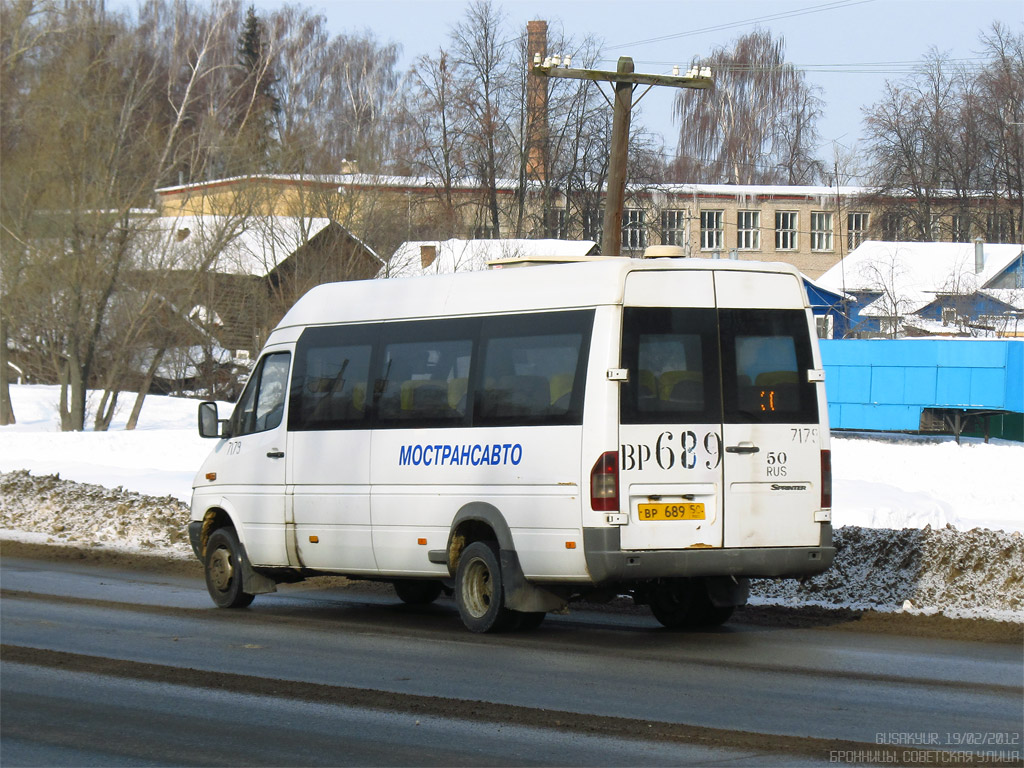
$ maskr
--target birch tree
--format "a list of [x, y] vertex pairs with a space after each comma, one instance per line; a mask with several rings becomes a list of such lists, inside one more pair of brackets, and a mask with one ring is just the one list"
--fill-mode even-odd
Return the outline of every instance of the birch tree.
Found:
[[674, 180], [689, 182], [743, 184], [811, 184], [819, 178], [821, 170], [814, 153], [818, 142], [817, 123], [822, 107], [819, 91], [807, 82], [805, 76], [785, 59], [784, 39], [773, 37], [769, 31], [758, 30], [738, 38], [731, 48], [718, 47], [698, 63], [712, 68], [714, 86], [707, 91], [679, 90], [674, 103], [674, 116], [680, 126], [676, 159], [670, 164], [669, 173]]

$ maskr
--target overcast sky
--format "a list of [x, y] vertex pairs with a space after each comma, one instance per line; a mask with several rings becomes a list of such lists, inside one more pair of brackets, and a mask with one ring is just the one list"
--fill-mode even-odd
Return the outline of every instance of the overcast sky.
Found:
[[[979, 32], [998, 20], [1018, 33], [1024, 28], [1024, 0], [678, 0], [495, 0], [509, 21], [509, 29], [525, 30], [527, 20], [544, 19], [577, 40], [591, 34], [604, 42], [603, 68], [614, 69], [618, 56], [632, 56], [637, 72], [670, 73], [673, 63], [683, 64], [760, 26], [785, 37], [788, 60], [806, 71], [811, 82], [822, 87], [826, 110], [819, 126], [822, 137], [821, 158], [831, 160], [833, 140], [852, 148], [861, 136], [861, 108], [879, 99], [886, 79], [900, 79], [932, 47], [973, 64], [979, 62]], [[405, 66], [447, 44], [449, 30], [464, 17], [465, 0], [339, 0], [302, 3], [325, 16], [333, 33], [372, 30], [379, 40], [400, 43]], [[639, 105], [642, 123], [663, 136], [669, 152], [674, 150], [679, 127], [672, 122], [673, 88], [653, 88]], [[282, 4], [271, 0], [258, 0], [257, 8], [264, 11]]]

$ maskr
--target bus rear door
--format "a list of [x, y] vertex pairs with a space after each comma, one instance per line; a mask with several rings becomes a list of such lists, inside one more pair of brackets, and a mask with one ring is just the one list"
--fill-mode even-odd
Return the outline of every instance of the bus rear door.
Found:
[[628, 370], [628, 379], [620, 389], [620, 511], [628, 515], [628, 522], [620, 528], [621, 544], [624, 551], [723, 547], [723, 474], [721, 390], [718, 333], [712, 273], [708, 271], [663, 272], [639, 271], [627, 275], [624, 296], [622, 366]]
[[724, 547], [817, 546], [820, 542], [820, 525], [814, 517], [821, 504], [822, 443], [828, 439], [820, 422], [817, 387], [809, 373], [814, 368], [809, 319], [804, 304], [803, 287], [798, 278], [790, 274], [717, 271], [715, 277], [721, 338], [724, 421], [724, 453], [725, 509]]

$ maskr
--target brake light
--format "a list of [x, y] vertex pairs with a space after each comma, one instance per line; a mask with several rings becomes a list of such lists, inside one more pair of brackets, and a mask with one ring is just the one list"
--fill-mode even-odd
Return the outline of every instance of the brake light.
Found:
[[821, 450], [821, 509], [830, 509], [832, 505], [832, 479], [831, 456], [830, 450]]
[[619, 488], [618, 455], [617, 451], [609, 451], [602, 454], [595, 464], [591, 472], [590, 482], [591, 490], [591, 506], [594, 511], [619, 511]]

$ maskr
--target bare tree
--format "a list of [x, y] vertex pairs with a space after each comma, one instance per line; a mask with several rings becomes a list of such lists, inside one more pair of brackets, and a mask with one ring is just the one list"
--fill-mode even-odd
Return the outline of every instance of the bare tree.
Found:
[[719, 47], [700, 63], [713, 69], [715, 87], [705, 92], [681, 89], [676, 97], [674, 112], [680, 126], [677, 156], [668, 171], [675, 180], [743, 184], [812, 184], [822, 173], [814, 152], [818, 139], [816, 124], [823, 107], [818, 90], [807, 82], [803, 74], [785, 59], [784, 41], [761, 29], [739, 38], [731, 48]]
[[996, 22], [988, 32], [981, 34], [981, 41], [990, 61], [978, 76], [980, 118], [992, 149], [994, 190], [1003, 194], [1015, 214], [1015, 242], [1024, 242], [1024, 33], [1014, 33]]
[[414, 136], [409, 148], [412, 154], [410, 165], [418, 172], [428, 177], [437, 179], [436, 192], [440, 209], [440, 227], [438, 231], [444, 238], [454, 236], [458, 219], [455, 186], [466, 178], [465, 135], [469, 128], [467, 115], [464, 109], [466, 98], [460, 95], [454, 64], [447, 50], [439, 49], [436, 57], [422, 56], [413, 67], [411, 88], [410, 115], [407, 120]]
[[499, 237], [501, 232], [497, 182], [503, 163], [501, 153], [506, 127], [505, 97], [509, 62], [507, 41], [503, 39], [503, 12], [488, 0], [473, 0], [468, 6], [465, 18], [451, 30], [452, 55], [459, 68], [460, 86], [458, 92], [462, 100], [462, 106], [469, 118], [465, 137], [467, 157], [472, 170], [484, 189], [492, 237]]
[[912, 307], [912, 302], [906, 291], [906, 268], [897, 248], [883, 257], [863, 263], [858, 276], [861, 285], [877, 297], [873, 303], [876, 309], [875, 315], [878, 316], [880, 333], [891, 338], [900, 337], [903, 326], [903, 320]]
[[[980, 38], [988, 61], [978, 71], [950, 61], [946, 55], [932, 49], [922, 61], [918, 71], [902, 81], [887, 83], [883, 98], [864, 110], [876, 205], [889, 220], [903, 220], [912, 239], [950, 239], [966, 241], [980, 235], [997, 242], [1024, 237], [1024, 132], [1024, 34], [1014, 34], [998, 24]], [[950, 210], [955, 218], [952, 232], [936, 227]], [[989, 216], [995, 222], [1008, 220], [1007, 227], [990, 226]]]

